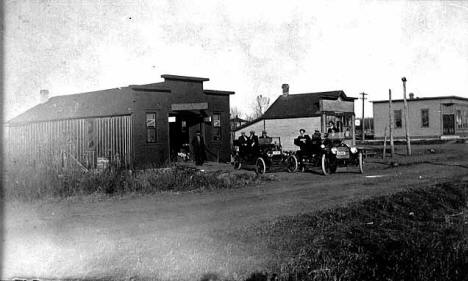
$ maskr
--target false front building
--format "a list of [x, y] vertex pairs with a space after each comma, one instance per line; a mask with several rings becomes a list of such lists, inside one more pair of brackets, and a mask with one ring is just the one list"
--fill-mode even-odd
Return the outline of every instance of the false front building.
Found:
[[[281, 143], [284, 150], [293, 151], [299, 149], [293, 144], [294, 140], [299, 134], [299, 129], [305, 129], [307, 134], [312, 135], [316, 129], [322, 133], [329, 133], [329, 137], [345, 139], [351, 143], [355, 143], [354, 133], [355, 129], [354, 124], [354, 102], [355, 98], [349, 97], [342, 91], [336, 91], [296, 94], [289, 94], [289, 85], [283, 84], [283, 92], [260, 118], [235, 129], [235, 137], [238, 138], [241, 132], [246, 132], [247, 136], [252, 129], [259, 136], [264, 129], [272, 137], [280, 137]], [[334, 128], [330, 131], [332, 125]]]
[[161, 164], [176, 158], [177, 154], [187, 148], [196, 132], [200, 131], [205, 140], [208, 160], [225, 162], [230, 160], [230, 145], [229, 96], [235, 92], [204, 89], [203, 84], [208, 78], [167, 75], [162, 75], [164, 82], [142, 85], [132, 85], [125, 87], [78, 94], [53, 97], [9, 121], [7, 150], [11, 158], [42, 160], [58, 153], [65, 153], [83, 166], [94, 167], [98, 159], [106, 159], [110, 161], [117, 161], [129, 167], [141, 167]]
[[[411, 93], [410, 97], [407, 101], [409, 114], [408, 113], [409, 133], [412, 138], [454, 138], [468, 136], [468, 98], [453, 96], [415, 98]], [[383, 138], [387, 127], [387, 137], [389, 133], [388, 129], [389, 121], [389, 100], [382, 100], [380, 101], [373, 101], [374, 129], [376, 138]], [[392, 100], [392, 122], [393, 136], [396, 138], [405, 138], [404, 101], [400, 99], [398, 100]]]

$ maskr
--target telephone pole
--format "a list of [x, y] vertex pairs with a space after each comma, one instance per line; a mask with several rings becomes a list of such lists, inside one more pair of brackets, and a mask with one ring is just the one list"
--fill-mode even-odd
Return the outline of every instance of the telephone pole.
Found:
[[361, 126], [362, 132], [362, 141], [366, 140], [365, 139], [365, 130], [364, 119], [365, 121], [364, 116], [364, 112], [365, 100], [368, 99], [364, 97], [367, 95], [369, 95], [363, 92], [359, 95], [363, 96], [361, 97], [362, 101], [362, 122]]
[[389, 134], [390, 138], [391, 154], [392, 159], [394, 156], [394, 149], [393, 132], [392, 128], [393, 126], [393, 120], [392, 101], [392, 96], [391, 89], [389, 89]]
[[406, 97], [406, 83], [407, 79], [404, 77], [402, 77], [403, 87], [403, 92], [404, 108], [405, 130], [407, 146], [407, 155], [411, 155], [411, 147], [410, 143], [409, 128], [408, 116], [409, 114], [407, 102]]

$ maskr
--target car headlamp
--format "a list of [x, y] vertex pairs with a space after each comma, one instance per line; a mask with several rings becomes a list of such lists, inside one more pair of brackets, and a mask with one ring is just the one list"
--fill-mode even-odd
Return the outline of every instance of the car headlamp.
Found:
[[319, 146], [323, 149], [326, 147], [324, 146], [326, 145], [322, 144]]
[[356, 147], [351, 147], [350, 149], [351, 153], [354, 153], [352, 154], [357, 153], [357, 151], [358, 151]]
[[337, 153], [337, 148], [333, 147], [332, 146], [331, 151], [334, 155], [335, 154]]

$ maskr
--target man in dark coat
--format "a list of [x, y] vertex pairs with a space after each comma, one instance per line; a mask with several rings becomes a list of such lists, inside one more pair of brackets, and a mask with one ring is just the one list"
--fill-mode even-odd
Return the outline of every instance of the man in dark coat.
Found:
[[248, 138], [245, 134], [245, 132], [241, 132], [241, 137], [240, 135], [238, 139], [239, 149], [239, 154], [243, 157], [247, 154], [248, 150]]
[[206, 160], [205, 147], [204, 141], [202, 136], [201, 135], [200, 131], [197, 131], [196, 134], [192, 140], [191, 145], [192, 143], [194, 157], [195, 159], [195, 164], [198, 166], [202, 165], [205, 160]]
[[249, 157], [255, 156], [258, 152], [259, 141], [258, 136], [255, 135], [255, 131], [251, 130], [253, 131], [250, 131], [250, 135], [248, 138], [248, 151], [250, 156]]
[[294, 144], [298, 146], [299, 146], [300, 150], [297, 153], [298, 158], [299, 162], [302, 162], [302, 158], [304, 155], [305, 154], [309, 152], [309, 148], [311, 141], [311, 139], [309, 135], [305, 134], [305, 129], [300, 129], [299, 131], [300, 135], [295, 139], [294, 140]]

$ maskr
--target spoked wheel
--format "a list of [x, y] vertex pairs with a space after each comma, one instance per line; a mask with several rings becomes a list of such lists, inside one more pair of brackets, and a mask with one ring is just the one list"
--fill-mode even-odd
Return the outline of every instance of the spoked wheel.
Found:
[[293, 173], [291, 172], [296, 172], [298, 169], [298, 161], [295, 155], [290, 155], [287, 159], [287, 166], [288, 172]]
[[263, 158], [259, 157], [256, 162], [256, 173], [259, 174], [264, 174], [266, 171], [266, 164]]
[[359, 171], [362, 175], [363, 171], [363, 157], [362, 152], [359, 152], [358, 157], [358, 163]]
[[324, 154], [323, 153], [321, 161], [321, 165], [322, 171], [325, 176], [329, 175], [331, 172], [330, 165], [330, 161], [328, 157]]
[[233, 162], [234, 169], [238, 170], [241, 169], [242, 164], [241, 163], [240, 157], [237, 154], [234, 158], [234, 164]]

